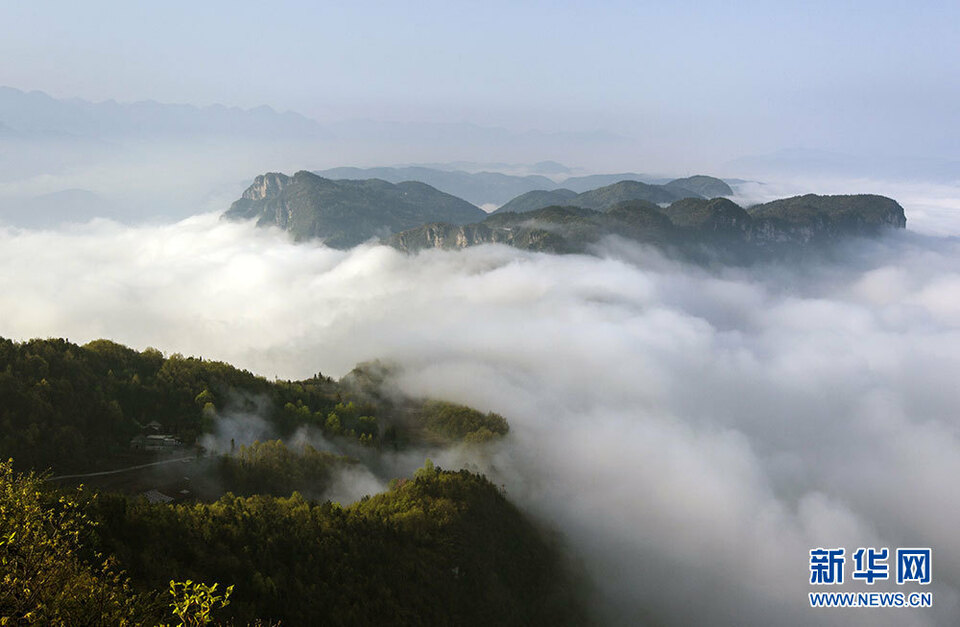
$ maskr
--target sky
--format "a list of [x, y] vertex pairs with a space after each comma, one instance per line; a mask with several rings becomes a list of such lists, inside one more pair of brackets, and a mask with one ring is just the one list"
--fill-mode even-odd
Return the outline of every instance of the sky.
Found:
[[694, 152], [719, 160], [795, 147], [859, 154], [957, 159], [960, 151], [960, 115], [954, 105], [960, 97], [960, 45], [955, 35], [960, 6], [951, 2], [574, 2], [272, 2], [137, 3], [93, 1], [89, 2], [0, 3], [0, 84], [66, 97], [127, 102], [145, 100], [295, 110], [324, 122], [358, 118], [392, 121], [469, 122], [518, 130], [608, 130], [637, 140], [639, 150], [656, 150], [669, 159]]

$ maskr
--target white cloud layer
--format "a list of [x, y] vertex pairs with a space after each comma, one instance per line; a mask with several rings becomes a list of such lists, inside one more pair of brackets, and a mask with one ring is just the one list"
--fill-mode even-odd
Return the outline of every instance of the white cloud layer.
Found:
[[[358, 361], [385, 357], [405, 366], [399, 385], [410, 394], [431, 394], [504, 414], [512, 425], [511, 438], [491, 459], [489, 471], [514, 500], [559, 529], [594, 579], [598, 606], [609, 623], [744, 625], [948, 625], [960, 612], [960, 492], [954, 484], [960, 473], [960, 240], [907, 232], [876, 242], [856, 242], [816, 264], [705, 269], [671, 261], [651, 251], [613, 240], [599, 257], [532, 254], [498, 246], [407, 256], [378, 245], [340, 252], [309, 244], [294, 245], [278, 232], [218, 221], [209, 214], [166, 226], [125, 227], [103, 221], [61, 232], [0, 230], [0, 335], [18, 339], [61, 335], [79, 343], [103, 336], [131, 345], [222, 359], [270, 377], [342, 376]], [[808, 551], [817, 546], [931, 546], [934, 558], [934, 608], [927, 610], [810, 610]]]

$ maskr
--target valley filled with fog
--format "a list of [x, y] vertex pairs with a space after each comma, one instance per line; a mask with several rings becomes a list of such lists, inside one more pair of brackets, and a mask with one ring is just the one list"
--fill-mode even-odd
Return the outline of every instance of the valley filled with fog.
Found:
[[[798, 262], [764, 262], [740, 267], [695, 265], [669, 258], [657, 250], [616, 238], [605, 239], [590, 255], [551, 255], [495, 245], [409, 255], [372, 242], [343, 252], [312, 242], [294, 243], [282, 232], [202, 214], [174, 223], [127, 225], [102, 219], [45, 230], [0, 226], [0, 318], [6, 338], [63, 337], [79, 343], [103, 337], [132, 346], [224, 360], [270, 378], [341, 377], [360, 361], [379, 359], [399, 365], [395, 384], [408, 395], [441, 398], [500, 413], [510, 421], [511, 434], [481, 461], [449, 452], [437, 461], [445, 467], [476, 463], [521, 508], [560, 533], [569, 555], [589, 574], [591, 602], [604, 622], [614, 624], [810, 624], [808, 550], [820, 546], [932, 546], [936, 605], [931, 610], [821, 613], [814, 619], [821, 624], [946, 624], [960, 606], [960, 544], [954, 531], [960, 500], [953, 483], [960, 473], [959, 390], [960, 343], [960, 193], [950, 186], [875, 184], [867, 190], [893, 195], [905, 206], [908, 229], [876, 239], [852, 239]], [[741, 185], [740, 196], [772, 194], [762, 186]], [[398, 471], [412, 472], [423, 459], [398, 459]], [[822, 184], [822, 188], [865, 187], [855, 181]]]

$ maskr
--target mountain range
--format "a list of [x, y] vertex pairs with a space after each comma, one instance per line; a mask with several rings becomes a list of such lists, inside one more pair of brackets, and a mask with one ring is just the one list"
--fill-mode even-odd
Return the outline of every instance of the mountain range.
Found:
[[[502, 205], [528, 192], [552, 191], [582, 193], [625, 181], [630, 181], [669, 188], [656, 202], [669, 202], [691, 194], [708, 197], [733, 195], [733, 190], [723, 181], [714, 177], [699, 175], [681, 179], [665, 179], [637, 173], [603, 174], [567, 177], [558, 182], [539, 174], [520, 175], [486, 171], [449, 170], [436, 166], [404, 166], [367, 168], [341, 167], [315, 171], [322, 177], [333, 179], [359, 179], [376, 178], [395, 183], [407, 181], [421, 181], [443, 191], [460, 197], [478, 206], [489, 205]], [[518, 211], [520, 206], [529, 207], [521, 210], [530, 210], [547, 206], [554, 201], [534, 206], [524, 200], [523, 204], [502, 210]], [[569, 170], [556, 163], [552, 171], [558, 174]], [[649, 199], [655, 197], [652, 192], [643, 196]]]
[[394, 183], [401, 183], [407, 181], [420, 181], [448, 193], [464, 199], [476, 205], [491, 204], [500, 205], [525, 192], [535, 189], [553, 189], [556, 185], [551, 179], [541, 175], [528, 175], [522, 176], [483, 171], [474, 173], [459, 170], [451, 171], [419, 166], [389, 167], [365, 168], [341, 167], [314, 172], [323, 177], [333, 179], [364, 179], [375, 178]]
[[557, 253], [584, 253], [606, 236], [616, 236], [660, 246], [693, 258], [720, 258], [734, 261], [749, 260], [756, 256], [830, 242], [846, 236], [874, 236], [890, 228], [905, 228], [906, 220], [903, 209], [895, 200], [875, 195], [821, 196], [810, 194], [744, 208], [725, 198], [684, 198], [664, 207], [642, 200], [618, 202], [602, 210], [567, 206], [553, 206], [524, 213], [505, 213], [492, 215], [480, 223], [465, 225], [429, 224], [393, 235], [386, 242], [408, 253], [431, 248], [456, 249], [489, 243], [501, 243], [528, 250]]
[[6, 130], [0, 134], [20, 139], [44, 137], [69, 136], [94, 138], [161, 136], [167, 138], [181, 136], [189, 138], [213, 135], [236, 137], [308, 137], [316, 139], [330, 137], [331, 133], [315, 121], [294, 112], [279, 113], [267, 105], [251, 109], [213, 105], [203, 107], [147, 101], [120, 103], [113, 100], [92, 102], [76, 98], [58, 99], [39, 91], [25, 92], [14, 88], [0, 86], [0, 119]]
[[[704, 175], [656, 186], [635, 181], [623, 181], [578, 194], [568, 189], [526, 192], [490, 216], [472, 204], [420, 182], [408, 181], [395, 184], [379, 179], [330, 179], [302, 170], [291, 177], [277, 172], [258, 176], [223, 216], [227, 219], [255, 219], [259, 226], [277, 226], [290, 232], [296, 240], [317, 238], [330, 247], [347, 248], [377, 237], [402, 250], [411, 252], [428, 248], [454, 249], [486, 243], [501, 243], [532, 250], [555, 252], [585, 252], [602, 238], [612, 235], [661, 245], [688, 252], [704, 246], [736, 252], [753, 252], [828, 241], [847, 235], [873, 235], [885, 228], [904, 228], [906, 220], [903, 209], [895, 200], [875, 195], [819, 196], [811, 194], [743, 208], [723, 196], [708, 199], [684, 187], [684, 183], [709, 193], [725, 183]], [[519, 211], [503, 211], [513, 205]]]
[[683, 179], [676, 179], [661, 185], [646, 183], [634, 180], [623, 180], [577, 194], [574, 190], [566, 188], [551, 190], [537, 190], [523, 194], [505, 204], [493, 213], [522, 213], [539, 209], [554, 205], [581, 207], [599, 210], [623, 201], [642, 200], [659, 204], [666, 204], [685, 198], [709, 198], [733, 195], [733, 190], [723, 181], [713, 177], [699, 175]]

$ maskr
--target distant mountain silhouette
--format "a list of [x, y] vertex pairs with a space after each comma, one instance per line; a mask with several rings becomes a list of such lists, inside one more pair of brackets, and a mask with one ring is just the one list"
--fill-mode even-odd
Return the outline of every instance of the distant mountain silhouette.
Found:
[[[683, 198], [700, 198], [704, 196], [698, 192], [690, 189], [682, 183], [689, 183], [689, 187], [696, 187], [706, 192], [725, 192], [717, 195], [732, 195], [732, 190], [720, 179], [701, 175], [696, 177], [671, 181], [663, 185], [649, 184], [633, 180], [623, 180], [578, 194], [568, 189], [547, 191], [538, 190], [524, 194], [503, 205], [495, 213], [515, 212], [520, 213], [537, 210], [553, 205], [561, 205], [603, 210], [619, 202], [641, 200], [657, 204], [667, 204]], [[592, 177], [592, 180], [605, 180], [606, 176], [601, 177]]]
[[[662, 198], [661, 202], [669, 202], [688, 195], [711, 197], [734, 194], [721, 179], [700, 175], [677, 180], [661, 179], [637, 173], [603, 174], [569, 177], [559, 182], [542, 175], [519, 175], [485, 171], [473, 172], [460, 169], [448, 169], [438, 164], [433, 166], [376, 167], [372, 168], [341, 167], [315, 171], [319, 176], [335, 179], [360, 179], [377, 178], [395, 183], [406, 181], [421, 181], [443, 191], [460, 197], [478, 206], [489, 204], [501, 206], [528, 192], [566, 190], [583, 193], [625, 181], [632, 181], [652, 185], [670, 186], [669, 193], [658, 195], [651, 191], [645, 196]], [[570, 169], [564, 166], [548, 162], [534, 165], [561, 173]], [[552, 201], [532, 206], [530, 199], [524, 199], [524, 211], [556, 204]], [[505, 168], [512, 167], [508, 164], [498, 164]], [[470, 164], [458, 164], [465, 168]]]
[[208, 136], [212, 135], [236, 138], [327, 138], [332, 134], [315, 121], [293, 112], [280, 113], [266, 106], [249, 109], [216, 105], [201, 107], [145, 101], [130, 103], [119, 103], [115, 101], [93, 102], [80, 99], [57, 99], [39, 91], [26, 92], [9, 87], [0, 87], [0, 120], [6, 126], [20, 133], [22, 137], [40, 137], [59, 134], [96, 138], [125, 137], [161, 137], [166, 138]]

